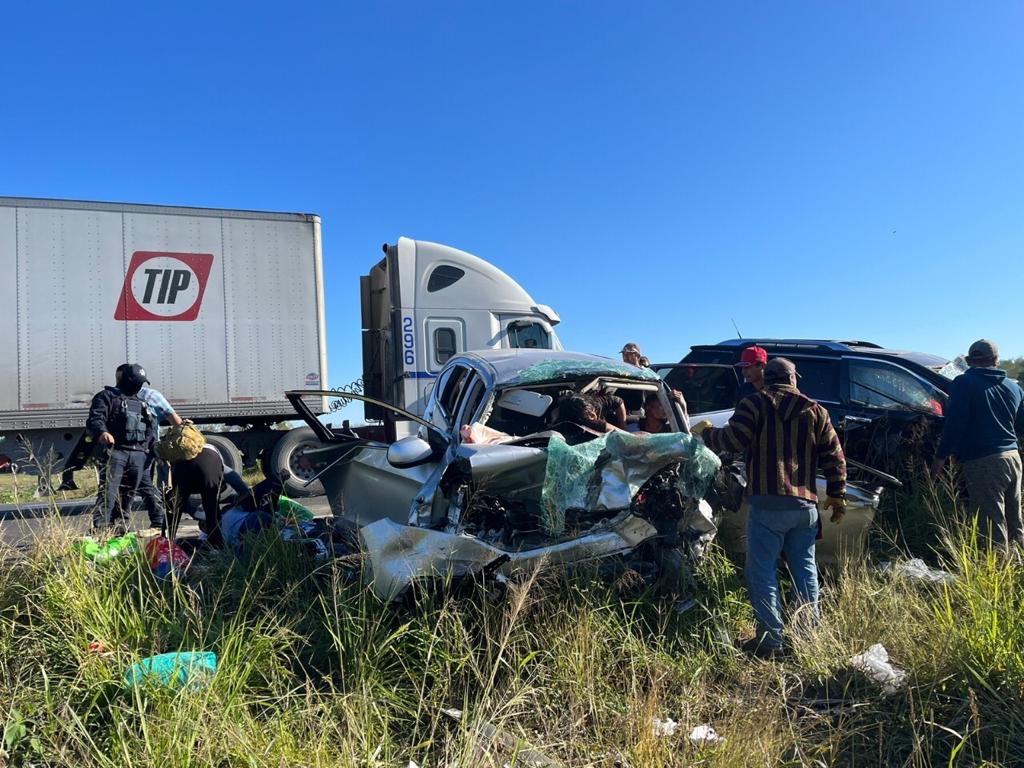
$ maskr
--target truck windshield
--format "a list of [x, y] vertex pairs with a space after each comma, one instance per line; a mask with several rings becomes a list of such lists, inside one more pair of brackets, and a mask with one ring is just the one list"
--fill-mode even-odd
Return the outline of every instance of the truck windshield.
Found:
[[535, 322], [519, 320], [509, 323], [507, 331], [508, 331], [509, 348], [542, 349], [552, 349], [551, 336], [550, 332], [540, 324]]

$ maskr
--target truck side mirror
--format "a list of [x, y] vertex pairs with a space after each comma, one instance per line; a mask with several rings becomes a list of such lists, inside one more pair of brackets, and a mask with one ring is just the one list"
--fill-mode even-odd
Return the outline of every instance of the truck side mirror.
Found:
[[410, 468], [431, 460], [435, 455], [435, 449], [425, 440], [416, 435], [403, 438], [391, 444], [387, 452], [387, 459], [390, 465], [399, 469]]

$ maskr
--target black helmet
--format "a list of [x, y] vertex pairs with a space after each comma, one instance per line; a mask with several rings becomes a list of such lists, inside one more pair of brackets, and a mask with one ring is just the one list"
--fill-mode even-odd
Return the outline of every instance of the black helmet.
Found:
[[119, 366], [116, 370], [116, 380], [119, 389], [129, 395], [134, 395], [141, 389], [144, 384], [150, 383], [146, 377], [146, 372], [140, 365], [126, 363]]

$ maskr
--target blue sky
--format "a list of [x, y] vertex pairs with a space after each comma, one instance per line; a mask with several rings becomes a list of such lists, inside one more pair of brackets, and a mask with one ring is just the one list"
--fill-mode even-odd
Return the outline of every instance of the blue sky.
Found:
[[455, 245], [496, 263], [562, 316], [561, 338], [570, 349], [614, 355], [625, 340], [636, 340], [654, 360], [677, 360], [690, 346], [734, 336], [733, 320], [746, 335], [855, 338], [953, 356], [984, 335], [1000, 342], [1005, 356], [1024, 355], [1018, 298], [1024, 285], [1024, 5], [1017, 3], [620, 3], [494, 2], [276, 4], [17, 4], [5, 9], [0, 51], [0, 194], [313, 212], [323, 215], [331, 384], [342, 385], [360, 375], [358, 277], [380, 256], [380, 245], [403, 235]]

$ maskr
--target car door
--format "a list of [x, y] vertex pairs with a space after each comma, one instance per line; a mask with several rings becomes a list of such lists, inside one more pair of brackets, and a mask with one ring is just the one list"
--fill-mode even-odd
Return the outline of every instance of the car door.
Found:
[[410, 467], [394, 467], [388, 460], [388, 444], [337, 433], [318, 419], [303, 401], [302, 397], [333, 394], [303, 390], [285, 393], [293, 406], [325, 445], [307, 452], [316, 474], [323, 483], [333, 513], [363, 526], [385, 517], [404, 524], [408, 521], [410, 507], [424, 485], [429, 482], [447, 452], [451, 436], [430, 422], [398, 407], [363, 395], [347, 392], [344, 397], [366, 402], [378, 408], [392, 411], [400, 418], [419, 424], [420, 434], [436, 450], [431, 459]]
[[848, 357], [844, 359], [844, 395], [848, 416], [844, 425], [850, 454], [868, 464], [890, 470], [898, 459], [902, 448], [917, 440], [930, 441], [939, 428], [947, 397], [942, 391], [914, 373], [890, 361], [866, 358]]

